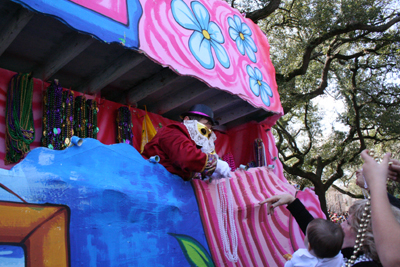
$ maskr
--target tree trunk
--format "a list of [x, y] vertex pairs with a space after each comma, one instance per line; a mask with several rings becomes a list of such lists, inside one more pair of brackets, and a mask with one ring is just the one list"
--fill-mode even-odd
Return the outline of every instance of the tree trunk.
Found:
[[326, 191], [324, 188], [323, 184], [322, 183], [317, 185], [314, 184], [315, 188], [315, 192], [319, 199], [321, 208], [322, 210], [325, 214], [328, 220], [329, 218], [329, 216], [327, 210], [326, 195]]

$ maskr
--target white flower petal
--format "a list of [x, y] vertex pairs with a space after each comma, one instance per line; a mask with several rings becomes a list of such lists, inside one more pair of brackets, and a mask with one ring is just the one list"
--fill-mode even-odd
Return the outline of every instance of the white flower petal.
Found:
[[229, 29], [229, 34], [232, 40], [238, 40], [236, 39], [240, 36], [239, 35], [238, 31], [231, 27]]
[[266, 82], [262, 81], [261, 84], [261, 91], [265, 91], [267, 95], [269, 95], [271, 98], [273, 95], [272, 91], [270, 87]]
[[239, 30], [234, 20], [230, 17], [228, 17], [228, 22], [229, 26], [238, 32], [239, 32]]
[[252, 62], [256, 63], [256, 56], [252, 49], [251, 48], [246, 41], [246, 40], [242, 43], [244, 43], [244, 47], [249, 58]]
[[243, 34], [251, 36], [252, 34], [252, 32], [250, 28], [247, 24], [243, 23], [241, 25], [242, 32]]
[[213, 22], [210, 22], [208, 28], [208, 32], [210, 35], [211, 39], [219, 43], [224, 43], [224, 37], [221, 31], [221, 30], [217, 24]]
[[208, 29], [210, 21], [210, 16], [208, 11], [204, 6], [204, 5], [199, 2], [195, 1], [194, 0], [191, 4], [192, 9], [194, 14], [198, 21], [202, 30], [207, 30], [208, 32]]
[[247, 65], [246, 69], [248, 74], [250, 74], [248, 75], [254, 79], [256, 78], [255, 75], [255, 73], [253, 69], [250, 65]]
[[212, 40], [211, 43], [211, 44], [214, 49], [217, 58], [223, 67], [228, 68], [230, 67], [230, 62], [229, 57], [226, 51], [223, 47], [223, 46], [216, 42]]
[[245, 41], [254, 52], [257, 52], [257, 48], [254, 41], [250, 36], [246, 35], [244, 35]]
[[255, 72], [255, 78], [260, 81], [264, 80], [263, 79], [263, 76], [260, 70], [259, 70], [256, 66], [254, 70]]
[[237, 38], [236, 40], [236, 44], [239, 51], [242, 55], [245, 55], [245, 48], [243, 40], [241, 38]]
[[260, 91], [261, 98], [263, 102], [266, 106], [270, 106], [270, 100], [267, 92], [263, 86], [261, 86]]
[[238, 17], [240, 16], [234, 15], [235, 25], [236, 23], [237, 29], [239, 32], [242, 32], [242, 22], [240, 18]]
[[183, 27], [187, 29], [198, 31], [201, 31], [200, 25], [195, 17], [192, 12], [186, 4], [186, 3], [181, 0], [173, 0], [171, 3], [171, 7], [172, 13], [176, 21]]
[[214, 68], [214, 60], [211, 51], [211, 46], [210, 41], [205, 38], [202, 33], [195, 31], [194, 31], [189, 40], [189, 46], [190, 50], [196, 59], [203, 67], [207, 69], [211, 69]]
[[260, 84], [259, 86], [258, 81], [251, 77], [250, 77], [249, 81], [250, 85], [250, 88], [254, 95], [258, 97], [260, 93]]

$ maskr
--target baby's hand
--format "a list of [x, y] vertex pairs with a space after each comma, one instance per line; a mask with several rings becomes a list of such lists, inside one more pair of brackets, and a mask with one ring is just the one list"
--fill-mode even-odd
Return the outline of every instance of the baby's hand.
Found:
[[267, 207], [268, 215], [273, 213], [274, 212], [274, 208], [279, 206], [292, 203], [295, 199], [296, 198], [289, 194], [282, 194], [280, 195], [276, 195], [269, 198], [265, 200], [260, 202], [259, 204], [262, 205], [266, 203], [267, 203]]

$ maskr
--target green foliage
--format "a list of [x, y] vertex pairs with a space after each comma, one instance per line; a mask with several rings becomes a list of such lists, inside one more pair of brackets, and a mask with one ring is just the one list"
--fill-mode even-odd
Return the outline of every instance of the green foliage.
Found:
[[[398, 0], [281, 0], [279, 8], [261, 20], [257, 20], [258, 24], [266, 33], [271, 46], [271, 58], [276, 70], [276, 74], [282, 105], [286, 114], [276, 123], [275, 130], [278, 149], [287, 177], [298, 184], [314, 185], [323, 209], [325, 204], [325, 193], [335, 180], [341, 179], [347, 183], [355, 169], [359, 168], [362, 164], [359, 154], [363, 149], [373, 147], [397, 151], [400, 137], [400, 129], [397, 125], [400, 120], [400, 13]], [[342, 126], [326, 131], [321, 121], [323, 117], [315, 101], [318, 96], [323, 96], [324, 101], [341, 101], [344, 107], [330, 123]], [[275, 0], [263, 1], [258, 0], [238, 1], [229, 0], [229, 3], [250, 15], [257, 11], [264, 11]], [[301, 183], [298, 179], [305, 179], [309, 182]]]
[[213, 267], [215, 266], [212, 259], [209, 254], [206, 250], [198, 241], [191, 237], [186, 235], [169, 233], [169, 235], [170, 235], [176, 238], [186, 258], [191, 266]]

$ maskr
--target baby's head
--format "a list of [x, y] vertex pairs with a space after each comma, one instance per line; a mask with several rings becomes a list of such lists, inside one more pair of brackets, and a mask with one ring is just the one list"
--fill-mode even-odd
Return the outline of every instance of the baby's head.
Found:
[[318, 218], [311, 221], [308, 225], [306, 233], [306, 237], [305, 241], [306, 247], [308, 244], [308, 251], [312, 250], [315, 255], [319, 258], [331, 258], [336, 256], [340, 252], [343, 242], [344, 237], [344, 233], [340, 225], [334, 223], [328, 220]]

